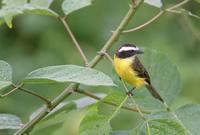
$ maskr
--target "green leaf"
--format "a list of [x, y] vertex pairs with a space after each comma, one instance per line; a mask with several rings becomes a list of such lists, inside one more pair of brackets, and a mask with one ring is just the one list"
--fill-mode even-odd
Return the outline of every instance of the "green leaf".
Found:
[[160, 0], [144, 0], [144, 2], [150, 5], [155, 7], [160, 8], [162, 7], [162, 1]]
[[139, 125], [138, 123], [138, 126], [130, 131], [128, 135], [145, 135], [145, 132], [141, 129], [145, 128], [144, 125], [144, 123], [140, 123]]
[[49, 7], [52, 2], [52, 0], [40, 0], [42, 1], [36, 0], [31, 0], [30, 3], [27, 3], [27, 0], [3, 0], [3, 4], [4, 4], [0, 10], [0, 25], [4, 23], [4, 22], [9, 26], [7, 27], [12, 28], [12, 22], [13, 18], [19, 15], [23, 14], [32, 13], [30, 14], [35, 14], [46, 15], [53, 16], [57, 17], [58, 16], [55, 12], [50, 9], [49, 8]]
[[191, 135], [199, 135], [200, 131], [200, 106], [199, 104], [197, 105], [186, 105], [176, 110], [176, 115], [177, 113], [178, 118], [184, 125], [188, 130], [189, 131]]
[[152, 135], [187, 135], [187, 133], [186, 129], [179, 124], [180, 123], [174, 120], [168, 119], [152, 119], [154, 120], [150, 120], [149, 123], [150, 131]]
[[4, 0], [1, 2], [5, 5], [13, 6], [17, 6], [25, 4], [27, 1], [28, 0]]
[[86, 110], [88, 109], [83, 109], [79, 110], [75, 110], [70, 112], [64, 117], [61, 119], [65, 120], [63, 124], [55, 130], [54, 131], [53, 133], [50, 134], [57, 135], [65, 135], [63, 134], [70, 135], [78, 135], [79, 131], [79, 127], [81, 122], [85, 116], [88, 111]]
[[48, 8], [54, 0], [32, 0], [29, 2], [33, 5], [44, 7]]
[[62, 8], [65, 14], [67, 15], [75, 11], [80, 9], [91, 5], [92, 4], [92, 0], [64, 0], [63, 5], [62, 3]]
[[32, 72], [25, 78], [24, 82], [28, 84], [34, 83], [51, 83], [55, 82], [60, 83], [69, 82], [73, 82], [82, 84], [86, 85], [97, 86], [101, 85], [104, 86], [113, 86], [115, 85], [110, 77], [109, 77], [100, 71], [93, 69], [79, 66], [73, 65], [62, 65], [58, 66], [52, 66], [39, 69]]
[[114, 133], [113, 131], [111, 135], [129, 135], [129, 132], [127, 131], [114, 131]]
[[[148, 49], [145, 49], [145, 53], [144, 54], [139, 56], [141, 61], [144, 65], [149, 74], [151, 79], [151, 83], [164, 99], [167, 103], [168, 104], [172, 103], [172, 102], [179, 94], [181, 90], [180, 88], [181, 86], [180, 75], [176, 66], [176, 65], [171, 62], [168, 58], [168, 57], [159, 52]], [[153, 109], [157, 108], [155, 109], [163, 108], [163, 106], [160, 102], [160, 101], [152, 97], [152, 96], [145, 87], [141, 87], [141, 88], [135, 90], [134, 93], [134, 99], [135, 97], [137, 103], [144, 107], [148, 107]]]
[[17, 116], [10, 114], [0, 114], [0, 129], [18, 129], [22, 127], [23, 125], [20, 119], [20, 118], [17, 117]]
[[94, 135], [96, 134], [101, 135], [110, 135], [111, 130], [111, 126], [110, 125], [107, 121], [108, 117], [107, 117], [104, 115], [102, 115], [98, 114], [98, 106], [96, 105], [92, 105], [94, 106], [91, 106], [88, 110], [86, 115], [82, 121], [81, 122], [79, 129], [79, 134], [82, 135]]
[[[187, 130], [177, 121], [172, 119], [160, 118], [154, 118], [156, 119], [151, 119], [147, 120], [149, 125], [150, 130], [150, 134], [155, 135], [187, 135]], [[148, 135], [149, 133], [146, 128], [146, 122], [142, 123], [144, 124], [140, 124], [130, 132], [129, 131], [129, 135]]]
[[12, 69], [10, 65], [4, 61], [0, 61], [0, 90], [9, 86], [12, 84]]
[[120, 105], [123, 100], [125, 99], [126, 95], [124, 92], [118, 91], [114, 91], [116, 92], [113, 92], [106, 96], [106, 97], [101, 100], [105, 102], [110, 102], [114, 103], [118, 105]]
[[[41, 133], [46, 134], [44, 133], [49, 134], [53, 132], [58, 128], [62, 126], [62, 125], [68, 117], [68, 113], [73, 112], [76, 108], [76, 104], [72, 102], [68, 102], [67, 104], [57, 107], [54, 109], [38, 124], [37, 125], [34, 129], [32, 133], [37, 135]], [[39, 111], [40, 113], [41, 109], [36, 110], [30, 117], [30, 120], [34, 118], [38, 113]], [[47, 131], [45, 130], [48, 129]]]

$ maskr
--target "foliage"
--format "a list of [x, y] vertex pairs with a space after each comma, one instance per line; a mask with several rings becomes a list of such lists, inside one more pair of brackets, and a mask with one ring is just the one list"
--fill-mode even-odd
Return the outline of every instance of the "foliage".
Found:
[[18, 129], [22, 127], [23, 125], [19, 117], [16, 116], [11, 114], [0, 114], [0, 129]]
[[12, 83], [12, 71], [11, 66], [7, 63], [3, 61], [0, 61], [0, 90], [11, 85]]
[[[11, 91], [4, 95], [8, 95], [17, 90], [23, 91], [45, 101], [45, 105], [38, 109], [30, 115], [28, 124], [23, 124], [21, 119], [17, 116], [10, 114], [0, 113], [0, 130], [13, 130], [18, 129], [16, 134], [21, 134], [29, 132], [36, 135], [45, 134], [49, 134], [92, 135], [96, 134], [101, 135], [152, 135], [166, 135], [170, 134], [179, 135], [197, 135], [200, 131], [199, 127], [200, 116], [199, 118], [200, 109], [198, 104], [194, 105], [188, 105], [172, 110], [171, 105], [180, 93], [181, 89], [181, 83], [180, 74], [176, 66], [166, 55], [151, 49], [145, 49], [145, 54], [139, 57], [142, 62], [148, 71], [150, 75], [152, 83], [164, 99], [164, 104], [153, 98], [147, 90], [143, 87], [135, 91], [133, 98], [126, 95], [124, 90], [127, 90], [126, 86], [122, 85], [122, 81], [117, 81], [114, 83], [112, 78], [98, 69], [92, 69], [101, 59], [104, 56], [111, 60], [107, 51], [117, 40], [132, 17], [143, 2], [142, 0], [137, 2], [133, 0], [130, 9], [116, 30], [100, 52], [86, 67], [75, 65], [57, 65], [40, 68], [31, 72], [21, 81], [21, 85], [17, 86], [12, 79], [12, 68], [6, 61], [0, 61], [0, 89], [9, 90]], [[93, 4], [93, 0], [65, 0], [60, 4], [65, 15], [64, 18], [59, 14], [50, 8], [54, 0], [3, 0], [0, 12], [0, 24], [6, 23], [9, 28], [13, 27], [12, 20], [17, 16], [27, 14], [35, 14], [51, 16], [61, 21], [65, 27], [82, 58], [84, 53], [82, 49], [67, 23], [66, 18], [70, 14], [76, 11]], [[32, 85], [40, 85], [55, 85], [70, 84], [61, 93], [52, 100], [46, 98], [25, 88]], [[122, 113], [121, 108], [131, 112], [131, 115], [135, 115], [140, 118], [136, 122], [136, 126], [131, 126], [131, 129], [115, 131], [112, 121]], [[199, 16], [193, 14], [189, 11], [185, 9], [170, 9], [169, 3], [158, 0], [145, 0], [144, 2], [157, 8], [162, 8], [161, 12], [175, 12], [179, 14], [184, 13], [195, 18], [199, 19]], [[84, 89], [96, 88], [106, 89], [103, 93], [98, 94], [94, 94], [90, 91]], [[75, 93], [80, 93], [87, 97], [73, 99], [67, 98]], [[176, 4], [178, 8], [189, 1], [185, 0], [180, 3]], [[141, 27], [142, 28], [150, 23], [155, 20], [151, 20]], [[102, 106], [106, 108], [102, 113], [101, 108]], [[9, 85], [15, 88], [10, 89]], [[90, 100], [92, 98], [99, 101]], [[104, 93], [108, 89], [108, 92]], [[62, 100], [69, 99], [66, 101]]]
[[62, 66], [55, 66], [43, 68], [39, 69], [28, 74], [24, 81], [26, 85], [27, 84], [48, 83], [46, 84], [50, 83], [55, 82], [59, 83], [70, 82], [82, 83], [80, 84], [99, 86], [97, 85], [112, 86], [115, 84], [111, 81], [113, 80], [107, 76], [103, 73], [99, 71], [89, 68], [85, 68], [80, 66], [72, 65], [64, 65]]

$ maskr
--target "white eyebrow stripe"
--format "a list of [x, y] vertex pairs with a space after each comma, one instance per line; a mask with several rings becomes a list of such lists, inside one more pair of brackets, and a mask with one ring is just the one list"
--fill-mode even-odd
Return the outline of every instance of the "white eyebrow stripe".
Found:
[[120, 48], [119, 52], [126, 51], [130, 51], [131, 50], [136, 51], [140, 49], [137, 47], [123, 47], [121, 48]]

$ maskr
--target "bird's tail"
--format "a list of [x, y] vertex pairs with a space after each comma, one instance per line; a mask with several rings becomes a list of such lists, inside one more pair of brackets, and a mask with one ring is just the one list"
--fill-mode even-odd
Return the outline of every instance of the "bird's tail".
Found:
[[146, 87], [149, 91], [153, 97], [159, 100], [163, 103], [164, 103], [164, 101], [162, 97], [160, 95], [151, 84], [147, 84]]

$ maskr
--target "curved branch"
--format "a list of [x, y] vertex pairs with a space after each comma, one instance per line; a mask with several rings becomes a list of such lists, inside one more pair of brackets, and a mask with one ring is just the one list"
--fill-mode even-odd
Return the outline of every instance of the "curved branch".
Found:
[[134, 32], [144, 28], [145, 27], [149, 25], [155, 21], [159, 18], [166, 12], [173, 12], [173, 10], [180, 7], [185, 4], [189, 2], [191, 0], [185, 0], [173, 6], [166, 9], [162, 10], [152, 18], [143, 24], [140, 25], [134, 28], [127, 30], [126, 30], [121, 33], [126, 34], [132, 32]]
[[123, 31], [123, 35], [124, 34], [136, 31], [142, 29], [146, 26], [147, 26], [155, 21], [164, 14], [165, 11], [161, 10], [163, 11], [161, 11], [156, 15], [148, 21], [141, 25], [132, 29]]

